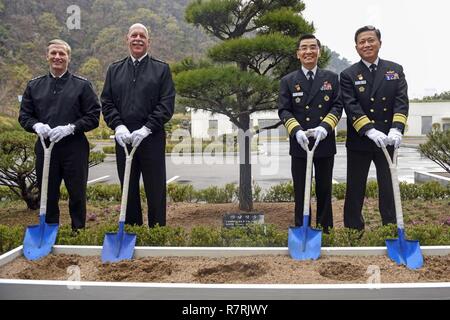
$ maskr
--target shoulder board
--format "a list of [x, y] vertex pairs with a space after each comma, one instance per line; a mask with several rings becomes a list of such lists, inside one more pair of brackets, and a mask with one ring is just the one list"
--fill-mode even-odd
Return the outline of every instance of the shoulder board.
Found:
[[47, 75], [40, 75], [42, 76], [38, 76], [36, 77], [31, 79], [30, 82], [44, 77]]
[[123, 62], [129, 58], [127, 57], [124, 58], [113, 62], [110, 64], [112, 65]]
[[78, 79], [79, 79], [86, 81], [90, 81], [88, 79], [78, 75], [74, 74], [73, 73], [73, 77], [77, 78]]
[[150, 56], [150, 59], [155, 61], [158, 62], [165, 64], [166, 64], [168, 63], [164, 61], [159, 59], [152, 56]]

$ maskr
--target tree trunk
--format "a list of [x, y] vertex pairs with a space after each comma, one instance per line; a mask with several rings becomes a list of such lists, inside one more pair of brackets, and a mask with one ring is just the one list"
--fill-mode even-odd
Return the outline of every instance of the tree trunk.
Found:
[[31, 210], [35, 210], [40, 208], [40, 200], [39, 193], [35, 194], [37, 193], [32, 192], [23, 189], [21, 190], [22, 198], [26, 203], [27, 204], [27, 208]]
[[251, 157], [250, 149], [251, 145], [251, 136], [249, 128], [250, 124], [250, 118], [248, 114], [244, 114], [239, 117], [239, 121], [242, 126], [238, 132], [239, 151], [240, 169], [239, 192], [239, 209], [248, 212], [253, 210], [252, 190]]

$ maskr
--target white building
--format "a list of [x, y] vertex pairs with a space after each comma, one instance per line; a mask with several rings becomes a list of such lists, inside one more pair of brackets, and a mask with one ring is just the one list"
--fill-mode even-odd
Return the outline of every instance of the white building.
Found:
[[[432, 102], [428, 103], [410, 103], [409, 116], [405, 135], [410, 136], [425, 136], [431, 129], [433, 124], [438, 123], [442, 129], [450, 129], [450, 102]], [[193, 138], [200, 138], [207, 139], [219, 135], [231, 133], [237, 129], [226, 116], [221, 114], [212, 114], [209, 112], [201, 110], [191, 111], [191, 134]], [[272, 125], [279, 121], [277, 110], [272, 111], [252, 113], [251, 118], [251, 127], [259, 126], [260, 128]], [[280, 126], [276, 131], [272, 130], [271, 135], [288, 136], [284, 126]], [[345, 113], [338, 125], [337, 130], [346, 130], [346, 118]]]

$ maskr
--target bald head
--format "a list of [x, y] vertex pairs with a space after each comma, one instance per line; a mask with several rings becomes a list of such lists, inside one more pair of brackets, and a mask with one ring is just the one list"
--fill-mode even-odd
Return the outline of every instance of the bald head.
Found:
[[149, 34], [148, 30], [145, 25], [144, 25], [140, 23], [136, 23], [131, 26], [130, 27], [128, 31], [128, 35], [130, 35], [134, 30], [135, 29], [140, 29], [144, 30], [145, 33], [148, 39], [149, 35]]

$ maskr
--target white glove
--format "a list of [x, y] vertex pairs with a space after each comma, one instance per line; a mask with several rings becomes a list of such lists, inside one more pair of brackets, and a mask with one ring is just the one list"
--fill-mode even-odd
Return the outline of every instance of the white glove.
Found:
[[396, 128], [391, 128], [388, 134], [388, 144], [390, 145], [394, 145], [394, 149], [395, 147], [396, 149], [400, 146], [402, 139], [402, 133]]
[[308, 130], [311, 131], [313, 134], [313, 136], [315, 140], [315, 145], [318, 145], [320, 141], [321, 141], [327, 137], [328, 133], [326, 129], [320, 126]]
[[56, 143], [58, 142], [65, 137], [69, 135], [74, 133], [75, 126], [70, 124], [68, 125], [62, 126], [58, 126], [52, 129], [51, 130], [49, 133], [49, 137], [51, 142], [55, 142]]
[[119, 145], [123, 147], [125, 147], [126, 144], [131, 142], [131, 135], [129, 131], [125, 125], [120, 125], [116, 127], [115, 132], [115, 138]]
[[137, 147], [148, 135], [152, 133], [150, 129], [148, 127], [144, 126], [140, 129], [136, 130], [131, 133], [131, 139], [132, 147]]
[[305, 132], [301, 130], [297, 131], [295, 136], [297, 141], [304, 150], [307, 151], [309, 143], [309, 141]]
[[48, 124], [44, 124], [40, 122], [37, 123], [33, 125], [33, 129], [37, 134], [45, 139], [48, 138], [49, 134], [49, 133], [51, 130], [50, 126]]
[[386, 145], [388, 141], [388, 137], [382, 132], [378, 130], [372, 128], [366, 132], [366, 134], [370, 139], [374, 141], [377, 146], [381, 148], [383, 146], [381, 145], [386, 146]]

